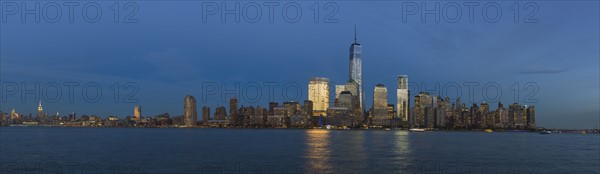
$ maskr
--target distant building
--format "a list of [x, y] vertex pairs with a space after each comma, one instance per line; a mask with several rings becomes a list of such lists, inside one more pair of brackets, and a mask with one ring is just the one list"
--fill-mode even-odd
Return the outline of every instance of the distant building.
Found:
[[268, 116], [269, 115], [274, 115], [274, 108], [278, 107], [279, 105], [279, 103], [275, 102], [269, 102]]
[[276, 106], [278, 107], [274, 107], [274, 114], [268, 116], [267, 124], [273, 127], [286, 127], [290, 124], [288, 124], [289, 113], [286, 107], [284, 106]]
[[514, 129], [521, 128], [525, 126], [526, 118], [526, 114], [524, 111], [524, 110], [523, 106], [517, 103], [512, 103], [514, 104], [509, 105], [509, 111], [508, 109], [509, 115], [509, 128]]
[[353, 96], [357, 96], [358, 98], [359, 91], [359, 87], [358, 85], [354, 80], [350, 79], [344, 86], [344, 91], [349, 91]]
[[195, 127], [197, 123], [197, 116], [196, 101], [194, 97], [189, 95], [186, 95], [184, 99], [184, 116], [183, 114], [184, 120], [184, 125], [187, 127]]
[[302, 112], [304, 112], [301, 114], [307, 117], [313, 116], [313, 112], [312, 114], [313, 108], [313, 102], [309, 100], [305, 100], [303, 106]]
[[[353, 108], [350, 108], [352, 112], [352, 115], [354, 118], [353, 126], [355, 127], [361, 124], [364, 119], [365, 120], [363, 107], [361, 105], [359, 95], [359, 87], [355, 80], [350, 79], [344, 86], [345, 86], [345, 91], [351, 92], [349, 93], [352, 94], [352, 104]], [[343, 102], [347, 102], [347, 98], [342, 100], [344, 100]], [[342, 104], [345, 105], [347, 104]]]
[[534, 129], [536, 128], [535, 117], [535, 106], [529, 106], [526, 108], [527, 122], [527, 128], [530, 129]]
[[339, 94], [338, 101], [339, 101], [337, 106], [335, 107], [343, 107], [348, 108], [351, 112], [354, 108], [354, 98], [353, 94], [349, 91], [343, 91]]
[[313, 116], [326, 116], [327, 114], [327, 110], [329, 107], [329, 80], [328, 78], [318, 77], [314, 77], [310, 79], [308, 86], [308, 100], [312, 101], [313, 103]]
[[434, 120], [433, 116], [432, 99], [428, 92], [421, 92], [413, 99], [415, 100], [414, 105], [415, 103], [413, 117], [411, 120], [412, 121], [411, 126], [414, 127], [425, 128], [434, 126], [433, 125]]
[[388, 119], [392, 120], [395, 119], [396, 115], [397, 114], [393, 104], [388, 104], [387, 107], [387, 113], [388, 113], [387, 115]]
[[348, 127], [352, 126], [353, 122], [352, 114], [352, 110], [348, 108], [344, 107], [330, 107], [328, 110], [328, 115], [326, 119], [326, 124], [338, 127]]
[[340, 96], [341, 92], [346, 91], [345, 89], [345, 85], [335, 85], [335, 99], [339, 99], [339, 94]]
[[396, 105], [397, 109], [396, 108], [398, 118], [405, 122], [408, 122], [408, 118], [410, 105], [409, 101], [408, 80], [408, 76], [406, 75], [399, 75], [397, 81], [398, 81], [397, 94], [397, 101]]
[[488, 103], [484, 101], [484, 102], [480, 104], [480, 110], [482, 117], [483, 121], [482, 119], [483, 128], [494, 128], [494, 122], [495, 122], [494, 118], [490, 112], [489, 109], [489, 105]]
[[206, 125], [209, 123], [210, 117], [210, 108], [206, 106], [203, 106], [202, 111], [202, 122], [205, 126]]
[[137, 105], [135, 106], [134, 107], [134, 117], [136, 121], [140, 121], [141, 119], [141, 106]]
[[239, 116], [238, 115], [238, 101], [236, 97], [235, 96], [230, 99], [229, 111], [230, 109], [230, 124], [233, 126], [237, 126], [240, 120]]
[[260, 106], [258, 106], [254, 108], [252, 107], [250, 107], [252, 111], [253, 112], [247, 111], [246, 112], [251, 114], [249, 118], [245, 124], [249, 126], [256, 127], [262, 126], [266, 122], [267, 121], [262, 119], [267, 119], [266, 116], [266, 109]]
[[10, 115], [10, 119], [19, 119], [19, 115], [16, 111], [14, 107], [13, 108], [11, 111]]
[[247, 127], [252, 125], [252, 118], [255, 114], [255, 108], [251, 106], [249, 107], [244, 107], [242, 106], [239, 110], [239, 114], [238, 125], [241, 126]]
[[319, 117], [313, 117], [313, 102], [309, 100], [305, 100], [303, 104], [302, 114], [306, 119], [307, 117], [307, 127], [315, 127], [318, 125]]
[[258, 126], [265, 126], [267, 125], [268, 117], [268, 112], [266, 108], [259, 106], [255, 109], [257, 109], [256, 114], [256, 119], [260, 119], [256, 121], [255, 121]]
[[389, 126], [390, 119], [388, 117], [388, 107], [387, 92], [387, 88], [382, 84], [377, 84], [374, 89], [372, 115], [372, 124], [370, 125], [379, 126]]
[[222, 120], [227, 120], [227, 112], [225, 107], [223, 106], [219, 106], [221, 107], [217, 107], [215, 111], [214, 116], [215, 120], [224, 121]]
[[68, 115], [68, 119], [71, 121], [76, 121], [77, 120], [77, 116], [75, 112], [72, 112], [72, 113]]
[[497, 110], [494, 113], [495, 120], [498, 120], [496, 121], [496, 125], [495, 127], [499, 128], [504, 129], [509, 127], [508, 111], [504, 107], [502, 103], [500, 102], [499, 101], [498, 106]]
[[37, 113], [38, 117], [40, 117], [44, 116], [43, 108], [41, 103], [41, 99], [39, 102], [39, 104], [37, 109]]
[[355, 31], [354, 42], [351, 44], [349, 52], [350, 53], [349, 64], [349, 75], [350, 79], [357, 83], [358, 89], [358, 93], [353, 93], [358, 96], [359, 105], [360, 107], [361, 113], [364, 113], [365, 107], [363, 88], [362, 73], [362, 46], [357, 42], [356, 33], [356, 28], [355, 26]]

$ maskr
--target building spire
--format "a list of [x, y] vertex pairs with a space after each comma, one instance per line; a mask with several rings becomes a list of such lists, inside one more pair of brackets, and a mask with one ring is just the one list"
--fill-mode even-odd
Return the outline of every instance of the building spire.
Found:
[[354, 26], [354, 43], [357, 43], [357, 36], [356, 27], [356, 23]]

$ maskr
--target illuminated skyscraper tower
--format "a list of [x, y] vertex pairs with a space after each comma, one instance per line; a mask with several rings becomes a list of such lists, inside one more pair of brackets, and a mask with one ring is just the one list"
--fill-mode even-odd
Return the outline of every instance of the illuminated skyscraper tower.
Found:
[[184, 110], [183, 114], [184, 120], [184, 125], [187, 127], [195, 127], [197, 122], [197, 116], [196, 101], [194, 97], [189, 95], [186, 95], [184, 99]]
[[327, 115], [327, 111], [329, 107], [329, 80], [328, 78], [318, 77], [314, 77], [310, 79], [308, 87], [308, 100], [312, 101], [313, 105], [312, 107], [313, 109], [312, 114], [313, 112], [313, 116], [325, 116]]
[[389, 125], [388, 112], [387, 90], [387, 88], [382, 84], [377, 84], [374, 89], [373, 99], [372, 118], [372, 123], [371, 125], [381, 126], [385, 126]]
[[141, 119], [141, 106], [137, 105], [135, 106], [134, 107], [134, 118], [138, 121], [142, 120]]
[[401, 119], [402, 121], [406, 122], [408, 121], [409, 109], [410, 108], [409, 101], [408, 80], [408, 76], [406, 75], [399, 75], [397, 81], [398, 85], [397, 90], [397, 105], [396, 103], [397, 111], [397, 117]]
[[41, 103], [41, 99], [39, 102], [39, 103], [37, 111], [38, 111], [38, 116], [43, 116], [43, 108]]
[[356, 25], [355, 28], [355, 32], [354, 43], [351, 44], [350, 49], [350, 56], [349, 73], [350, 79], [355, 81], [358, 85], [358, 94], [354, 94], [358, 96], [358, 101], [359, 99], [361, 113], [364, 113], [365, 106], [364, 99], [363, 87], [362, 78], [362, 46], [357, 42], [356, 35]]

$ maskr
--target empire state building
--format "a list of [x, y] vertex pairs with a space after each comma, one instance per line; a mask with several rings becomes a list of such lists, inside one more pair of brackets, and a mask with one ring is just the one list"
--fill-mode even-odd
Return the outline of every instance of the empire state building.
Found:
[[356, 27], [355, 25], [354, 38], [354, 43], [351, 44], [350, 49], [350, 56], [349, 61], [350, 61], [349, 65], [350, 79], [354, 81], [358, 84], [358, 96], [360, 105], [360, 109], [361, 113], [364, 113], [365, 109], [364, 98], [363, 90], [362, 75], [362, 46], [357, 42], [356, 35]]

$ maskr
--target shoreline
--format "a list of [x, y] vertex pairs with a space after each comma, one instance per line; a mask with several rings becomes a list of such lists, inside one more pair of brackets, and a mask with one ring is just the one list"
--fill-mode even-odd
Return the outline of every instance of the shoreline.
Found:
[[[106, 129], [114, 128], [137, 129], [279, 129], [277, 130], [286, 129], [301, 129], [308, 130], [312, 129], [319, 130], [342, 131], [355, 131], [359, 130], [364, 131], [402, 131], [413, 132], [408, 129], [404, 128], [399, 128], [387, 129], [379, 128], [357, 129], [329, 129], [316, 127], [312, 128], [290, 127], [292, 128], [278, 127], [275, 128], [271, 127], [210, 127], [202, 126], [194, 127], [176, 126], [154, 127], [120, 127], [98, 126], [75, 126], [53, 125], [9, 125], [7, 126], [0, 126], [0, 128], [18, 127], [19, 128], [37, 127], [52, 128], [108, 128]], [[534, 129], [536, 130], [528, 129], [490, 129], [493, 131], [486, 133], [501, 132], [529, 132], [536, 133], [542, 131], [551, 131], [552, 133], [565, 134], [600, 134], [600, 130], [588, 129], [583, 129], [579, 130], [575, 129]], [[425, 133], [426, 132], [486, 132], [486, 129], [426, 129]]]

